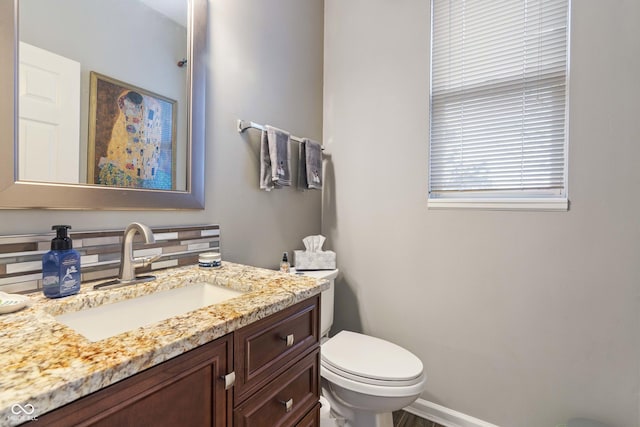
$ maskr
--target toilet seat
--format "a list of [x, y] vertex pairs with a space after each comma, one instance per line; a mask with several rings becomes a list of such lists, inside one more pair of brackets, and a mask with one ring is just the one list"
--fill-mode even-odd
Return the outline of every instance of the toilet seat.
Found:
[[335, 375], [348, 379], [365, 384], [376, 385], [388, 387], [399, 387], [413, 385], [422, 382], [422, 376], [421, 374], [411, 379], [402, 381], [398, 380], [383, 380], [355, 375], [335, 367], [325, 361], [321, 361], [321, 367], [327, 371], [329, 371]]
[[424, 390], [426, 382], [426, 376], [423, 374], [415, 380], [418, 381], [414, 384], [403, 386], [388, 386], [384, 385], [368, 384], [360, 381], [356, 381], [346, 377], [339, 375], [328, 369], [322, 364], [320, 373], [323, 380], [328, 381], [329, 387], [338, 386], [348, 391], [374, 396], [381, 397], [400, 398], [412, 396], [416, 397], [420, 395]]
[[425, 381], [422, 362], [417, 357], [407, 350], [397, 345], [381, 339], [348, 331], [342, 331], [321, 345], [321, 375], [330, 381], [349, 389], [365, 393], [379, 395], [404, 395], [422, 391]]

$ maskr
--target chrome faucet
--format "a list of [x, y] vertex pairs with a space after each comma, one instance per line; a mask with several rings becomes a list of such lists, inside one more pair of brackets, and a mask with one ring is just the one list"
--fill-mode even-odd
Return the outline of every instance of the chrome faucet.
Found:
[[131, 284], [150, 281], [155, 279], [155, 276], [136, 276], [135, 271], [136, 267], [144, 267], [149, 265], [160, 257], [160, 255], [133, 258], [133, 241], [136, 234], [138, 233], [142, 235], [146, 244], [151, 244], [156, 242], [152, 230], [147, 226], [137, 222], [133, 222], [126, 227], [122, 241], [120, 265], [118, 279], [100, 284], [94, 286], [94, 289], [108, 289], [115, 288]]
[[121, 254], [121, 260], [119, 272], [119, 278], [120, 282], [129, 282], [135, 280], [135, 268], [148, 266], [154, 261], [160, 257], [158, 256], [133, 258], [133, 240], [136, 233], [140, 233], [144, 238], [146, 244], [150, 244], [155, 243], [155, 239], [153, 233], [149, 227], [141, 223], [133, 222], [127, 226], [124, 232], [124, 236], [122, 241]]

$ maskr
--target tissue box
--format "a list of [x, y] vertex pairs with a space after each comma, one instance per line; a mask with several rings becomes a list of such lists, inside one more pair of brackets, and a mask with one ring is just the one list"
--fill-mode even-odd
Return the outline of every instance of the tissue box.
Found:
[[336, 255], [334, 251], [311, 252], [300, 250], [294, 250], [294, 263], [296, 270], [330, 270], [336, 268]]

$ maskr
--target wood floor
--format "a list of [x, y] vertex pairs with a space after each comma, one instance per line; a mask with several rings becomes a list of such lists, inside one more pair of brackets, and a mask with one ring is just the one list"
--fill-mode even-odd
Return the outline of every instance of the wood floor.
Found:
[[394, 427], [443, 427], [441, 425], [431, 421], [426, 420], [405, 411], [400, 410], [393, 413], [393, 417]]

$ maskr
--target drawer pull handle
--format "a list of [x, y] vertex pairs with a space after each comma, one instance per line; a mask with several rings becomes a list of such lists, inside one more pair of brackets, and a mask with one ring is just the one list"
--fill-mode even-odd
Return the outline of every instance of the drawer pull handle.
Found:
[[286, 401], [278, 401], [285, 406], [285, 411], [288, 413], [292, 410], [293, 406], [293, 398], [290, 399]]
[[224, 375], [220, 377], [225, 383], [225, 390], [228, 390], [235, 385], [235, 373], [233, 370], [232, 372], [226, 375]]
[[289, 347], [293, 346], [295, 341], [294, 334], [290, 334], [285, 337], [281, 337], [282, 340], [286, 341], [286, 346]]

